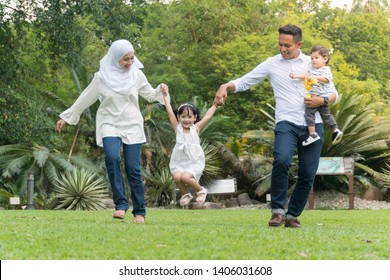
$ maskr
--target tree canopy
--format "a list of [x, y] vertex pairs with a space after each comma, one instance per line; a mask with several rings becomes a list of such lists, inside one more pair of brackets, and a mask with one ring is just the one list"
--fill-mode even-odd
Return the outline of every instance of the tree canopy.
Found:
[[[338, 91], [343, 94], [352, 93], [362, 95], [367, 102], [381, 100], [388, 104], [390, 69], [390, 37], [389, 8], [386, 1], [355, 1], [351, 11], [331, 7], [329, 1], [297, 0], [221, 0], [137, 1], [103, 0], [99, 1], [33, 0], [3, 0], [0, 4], [0, 89], [13, 91], [25, 98], [35, 112], [42, 112], [39, 106], [51, 109], [36, 123], [54, 121], [59, 113], [73, 102], [90, 81], [99, 67], [99, 61], [112, 41], [121, 38], [127, 39], [133, 43], [137, 55], [145, 66], [144, 70], [153, 86], [163, 81], [169, 85], [173, 104], [188, 101], [193, 95], [211, 103], [215, 92], [220, 84], [240, 76], [250, 70], [267, 57], [277, 54], [277, 28], [287, 23], [297, 24], [303, 29], [304, 37], [303, 51], [307, 53], [313, 45], [322, 44], [332, 50], [332, 70]], [[230, 96], [223, 110], [232, 120], [226, 130], [233, 134], [264, 127], [267, 121], [260, 109], [267, 109], [264, 105], [273, 103], [273, 93], [269, 83], [265, 82], [246, 92]], [[12, 108], [2, 93], [1, 97], [3, 122], [6, 114], [14, 123], [19, 121], [9, 110], [25, 110], [29, 113], [25, 107]], [[40, 104], [34, 104], [34, 93], [43, 96]], [[378, 112], [388, 117], [387, 105], [378, 109]], [[1, 144], [14, 143], [15, 139], [4, 137]], [[368, 6], [381, 7], [377, 9], [361, 9]], [[59, 145], [52, 138], [51, 144]], [[93, 119], [94, 107], [91, 111]]]

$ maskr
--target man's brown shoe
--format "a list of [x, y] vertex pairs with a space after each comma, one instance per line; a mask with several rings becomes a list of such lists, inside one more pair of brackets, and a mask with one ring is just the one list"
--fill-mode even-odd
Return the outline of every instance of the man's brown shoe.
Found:
[[271, 218], [269, 222], [269, 226], [278, 227], [282, 225], [285, 220], [285, 216], [283, 214], [275, 213], [274, 213]]
[[301, 228], [300, 221], [299, 223], [298, 219], [292, 218], [293, 219], [286, 220], [285, 223], [285, 227], [297, 228]]

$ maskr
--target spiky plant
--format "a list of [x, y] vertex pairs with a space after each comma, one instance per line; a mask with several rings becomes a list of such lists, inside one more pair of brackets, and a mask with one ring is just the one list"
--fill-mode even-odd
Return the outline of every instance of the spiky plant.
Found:
[[[375, 103], [365, 104], [362, 96], [351, 93], [342, 96], [337, 104], [331, 107], [332, 112], [337, 121], [339, 127], [344, 133], [342, 140], [338, 145], [332, 145], [331, 140], [331, 132], [329, 128], [324, 125], [325, 133], [325, 137], [321, 157], [353, 157], [355, 161], [355, 182], [362, 186], [366, 186], [370, 184], [382, 187], [384, 186], [383, 181], [386, 177], [383, 170], [387, 170], [390, 163], [390, 148], [387, 142], [390, 124], [390, 119], [376, 115], [376, 109], [384, 105]], [[344, 176], [317, 176], [315, 184], [317, 189], [326, 188], [335, 188], [342, 191], [348, 191], [348, 178]], [[257, 140], [270, 147], [270, 139], [273, 143], [273, 136], [266, 131], [259, 130], [257, 131], [248, 131], [243, 136]], [[294, 156], [290, 174], [292, 185], [295, 180], [297, 170], [296, 159]], [[267, 126], [271, 129], [273, 128], [274, 119], [272, 115], [263, 111], [270, 121]], [[267, 174], [263, 174], [265, 179]], [[273, 107], [269, 106], [273, 111]], [[354, 187], [358, 191], [358, 187]]]
[[77, 210], [101, 210], [106, 208], [102, 200], [103, 199], [108, 197], [108, 187], [103, 177], [96, 176], [96, 173], [92, 170], [84, 168], [76, 168], [71, 171], [66, 172], [60, 175], [55, 184], [55, 189], [54, 196], [58, 203], [55, 207], [55, 209]]
[[[387, 142], [390, 124], [390, 120], [376, 114], [377, 109], [383, 104], [372, 103], [364, 105], [362, 96], [351, 93], [342, 96], [341, 101], [331, 109], [337, 121], [339, 127], [344, 133], [343, 139], [339, 144], [332, 146], [331, 141], [331, 133], [329, 129], [325, 127], [325, 141], [321, 156], [345, 157], [349, 156], [355, 158], [355, 182], [359, 182], [363, 186], [370, 184], [382, 187], [381, 180], [383, 176], [383, 170], [390, 162], [390, 148]], [[318, 182], [325, 185], [324, 176], [318, 177]], [[345, 182], [344, 186], [347, 186], [347, 179], [342, 176], [337, 179]]]
[[221, 144], [218, 145], [217, 143], [211, 144], [206, 141], [202, 141], [202, 149], [204, 150], [205, 158], [205, 162], [206, 162], [202, 177], [201, 178], [201, 184], [205, 184], [206, 185], [211, 181], [215, 179], [218, 179], [222, 172], [222, 159], [220, 153], [220, 148], [219, 148]]
[[157, 153], [153, 155], [153, 159], [147, 167], [148, 168], [143, 168], [143, 176], [145, 180], [145, 184], [147, 201], [148, 205], [159, 206], [164, 206], [169, 205], [171, 201], [175, 201], [175, 185], [173, 181], [172, 176], [169, 169], [169, 160], [165, 154], [161, 153]]

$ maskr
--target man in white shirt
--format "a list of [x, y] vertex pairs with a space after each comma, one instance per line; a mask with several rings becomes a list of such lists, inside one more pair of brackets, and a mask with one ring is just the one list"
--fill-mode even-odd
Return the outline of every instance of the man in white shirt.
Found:
[[[321, 118], [317, 111], [316, 118], [316, 132], [322, 139], [308, 146], [299, 145], [309, 136], [304, 116], [306, 105], [313, 108], [324, 104], [325, 99], [314, 95], [311, 100], [304, 100], [305, 92], [302, 80], [290, 79], [289, 73], [307, 73], [311, 66], [310, 57], [302, 53], [300, 49], [302, 45], [302, 30], [297, 26], [289, 24], [280, 28], [278, 41], [280, 54], [269, 58], [261, 63], [250, 72], [237, 79], [221, 85], [216, 94], [214, 102], [218, 105], [225, 103], [228, 92], [239, 92], [247, 90], [267, 78], [269, 79], [273, 89], [275, 100], [275, 129], [274, 156], [271, 180], [271, 198], [272, 216], [268, 225], [276, 227], [283, 224], [287, 227], [298, 228], [302, 227], [298, 219], [305, 207], [312, 184], [318, 167], [320, 155], [323, 143], [323, 135], [324, 131]], [[286, 212], [285, 207], [287, 201], [288, 181], [288, 174], [293, 154], [297, 148], [299, 164], [298, 180], [292, 194]], [[337, 91], [328, 98], [328, 103], [334, 103], [338, 97]]]

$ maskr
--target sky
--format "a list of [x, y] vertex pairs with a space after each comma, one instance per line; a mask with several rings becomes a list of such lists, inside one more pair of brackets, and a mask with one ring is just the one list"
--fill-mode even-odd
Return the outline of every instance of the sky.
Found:
[[350, 9], [352, 5], [353, 0], [331, 0], [331, 6], [336, 7], [343, 8], [345, 4], [346, 6], [347, 4], [348, 9]]

